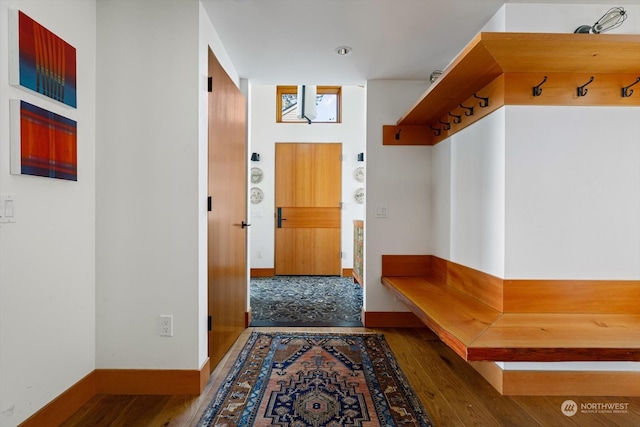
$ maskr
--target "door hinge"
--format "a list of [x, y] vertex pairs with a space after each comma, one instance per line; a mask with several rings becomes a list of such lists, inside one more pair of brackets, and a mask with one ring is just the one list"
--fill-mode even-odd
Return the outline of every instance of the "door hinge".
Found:
[[212, 77], [208, 77], [208, 92], [212, 92]]
[[212, 331], [212, 317], [210, 314], [208, 317], [208, 331]]
[[210, 196], [208, 196], [207, 201], [207, 209], [210, 213], [212, 210], [212, 197]]

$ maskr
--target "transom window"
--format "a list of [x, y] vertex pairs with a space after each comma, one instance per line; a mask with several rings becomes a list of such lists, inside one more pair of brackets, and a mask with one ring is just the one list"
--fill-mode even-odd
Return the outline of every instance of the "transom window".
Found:
[[[316, 99], [317, 115], [312, 123], [341, 123], [341, 86], [318, 86]], [[298, 111], [297, 86], [277, 86], [276, 108], [277, 114], [276, 119], [277, 123], [307, 123], [306, 119], [300, 119], [297, 117]]]

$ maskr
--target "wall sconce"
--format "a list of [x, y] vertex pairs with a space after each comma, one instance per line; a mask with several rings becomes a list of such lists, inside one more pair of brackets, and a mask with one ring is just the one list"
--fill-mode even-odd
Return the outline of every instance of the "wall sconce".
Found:
[[258, 153], [254, 152], [253, 152], [251, 156], [251, 161], [257, 162], [260, 161], [260, 155]]
[[358, 153], [357, 157], [357, 161], [359, 162], [363, 162], [364, 160], [364, 153]]

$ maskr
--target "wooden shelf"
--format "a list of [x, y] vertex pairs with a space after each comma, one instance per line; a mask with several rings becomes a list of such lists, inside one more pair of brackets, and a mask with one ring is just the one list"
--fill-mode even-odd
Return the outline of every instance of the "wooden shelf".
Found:
[[[500, 77], [506, 75], [500, 85], [518, 80], [516, 76], [522, 73], [527, 75], [527, 83], [518, 86], [523, 93], [513, 94], [511, 88], [503, 89], [502, 98], [493, 103], [487, 113], [509, 103], [519, 104], [564, 105], [569, 101], [532, 96], [532, 87], [541, 82], [543, 76], [549, 76], [549, 87], [553, 86], [551, 76], [562, 76], [562, 81], [573, 86], [565, 88], [571, 100], [579, 99], [578, 105], [640, 105], [640, 90], [629, 98], [621, 98], [619, 81], [625, 81], [630, 85], [640, 74], [640, 35], [516, 33], [479, 33], [447, 68], [442, 75], [398, 121], [397, 126], [431, 126], [448, 117], [450, 112], [461, 113], [460, 104], [476, 100], [472, 97]], [[575, 94], [575, 84], [566, 76], [581, 75], [575, 78], [581, 82], [585, 76], [595, 76], [598, 83], [615, 81], [615, 87], [608, 88], [605, 97], [586, 96], [579, 98]], [[455, 132], [444, 132], [440, 140]], [[597, 84], [588, 87], [596, 93]], [[466, 120], [468, 126], [473, 120]], [[438, 142], [431, 140], [427, 144]], [[465, 126], [458, 126], [457, 131]]]

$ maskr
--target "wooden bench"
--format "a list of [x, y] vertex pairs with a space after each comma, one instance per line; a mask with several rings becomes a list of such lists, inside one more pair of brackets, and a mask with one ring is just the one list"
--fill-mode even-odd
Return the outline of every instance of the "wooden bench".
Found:
[[426, 255], [382, 255], [382, 283], [446, 344], [466, 361], [541, 362], [574, 361], [640, 361], [640, 281], [607, 281], [505, 280], [435, 257]]

